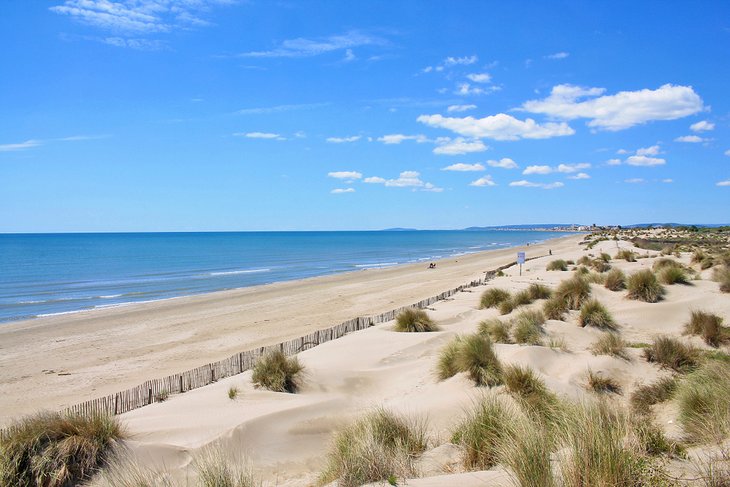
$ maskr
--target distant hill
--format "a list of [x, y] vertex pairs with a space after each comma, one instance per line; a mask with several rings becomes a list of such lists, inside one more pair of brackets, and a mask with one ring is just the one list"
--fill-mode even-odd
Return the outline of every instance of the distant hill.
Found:
[[547, 229], [557, 227], [569, 227], [573, 225], [579, 226], [577, 224], [553, 223], [555, 224], [527, 224], [511, 225], [489, 226], [480, 227], [478, 226], [469, 227], [464, 229], [466, 231], [482, 231], [500, 229]]

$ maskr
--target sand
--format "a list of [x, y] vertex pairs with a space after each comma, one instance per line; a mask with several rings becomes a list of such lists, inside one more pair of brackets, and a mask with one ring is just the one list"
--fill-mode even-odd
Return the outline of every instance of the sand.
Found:
[[438, 261], [437, 269], [427, 269], [426, 263], [368, 270], [147, 303], [40, 318], [0, 325], [0, 426], [19, 416], [41, 409], [58, 409], [133, 387], [149, 379], [162, 377], [222, 359], [239, 352], [295, 338], [358, 316], [375, 314], [413, 303], [482, 276], [484, 272], [514, 260], [518, 250], [526, 250], [528, 257], [547, 254], [550, 247], [555, 252], [574, 247], [581, 236], [572, 235], [543, 244], [471, 254]]

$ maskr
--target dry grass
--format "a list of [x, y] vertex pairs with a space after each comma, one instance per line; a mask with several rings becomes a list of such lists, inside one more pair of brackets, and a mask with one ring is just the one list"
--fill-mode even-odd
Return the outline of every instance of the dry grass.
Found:
[[377, 409], [335, 434], [327, 456], [327, 465], [320, 478], [322, 484], [336, 481], [339, 487], [352, 487], [371, 482], [387, 481], [393, 479], [410, 477], [415, 474], [414, 461], [427, 447], [425, 422], [400, 416], [384, 409]]
[[509, 291], [499, 288], [492, 288], [487, 290], [481, 295], [480, 302], [480, 309], [490, 308], [494, 307], [498, 307], [503, 301], [510, 299], [511, 295]]
[[485, 335], [479, 333], [456, 338], [441, 350], [437, 364], [436, 373], [439, 380], [445, 380], [461, 372], [467, 373], [470, 379], [478, 386], [494, 386], [502, 383], [502, 366], [494, 351], [491, 340]]
[[599, 258], [605, 262], [609, 262], [611, 261], [611, 257], [608, 253], [602, 252], [599, 257]]
[[660, 284], [655, 275], [652, 271], [646, 269], [632, 274], [627, 280], [627, 286], [628, 292], [627, 296], [629, 299], [638, 300], [650, 303], [655, 303], [661, 300], [666, 291], [664, 287]]
[[567, 304], [563, 300], [553, 297], [546, 301], [543, 305], [542, 310], [544, 314], [547, 319], [556, 320], [563, 320], [568, 310]]
[[461, 338], [458, 336], [441, 349], [437, 363], [436, 370], [436, 374], [439, 380], [445, 380], [459, 373], [460, 371], [456, 363], [456, 359], [460, 351], [461, 345]]
[[394, 330], [398, 332], [431, 332], [438, 331], [439, 328], [426, 312], [420, 309], [414, 308], [409, 308], [399, 313], [396, 319]]
[[505, 315], [511, 313], [517, 306], [514, 301], [510, 298], [503, 301], [499, 304], [499, 310], [500, 314]]
[[94, 478], [93, 485], [96, 487], [176, 487], [176, 483], [172, 479], [168, 473], [158, 471], [140, 466], [138, 462], [129, 454], [115, 455], [104, 467], [100, 474]]
[[713, 270], [713, 280], [719, 283], [719, 288], [721, 292], [726, 293], [730, 293], [730, 267], [726, 266], [722, 266], [724, 267], [719, 267]]
[[109, 458], [116, 443], [126, 435], [117, 417], [100, 414], [89, 416], [44, 412], [21, 419], [10, 425], [5, 433], [0, 436], [0, 485], [4, 486], [31, 487], [35, 486], [50, 487], [64, 487], [80, 483], [92, 477]]
[[550, 288], [544, 285], [537, 283], [533, 283], [528, 287], [528, 291], [532, 300], [547, 299], [551, 298], [552, 292]]
[[530, 291], [526, 289], [518, 292], [513, 296], [512, 301], [515, 307], [517, 307], [531, 304], [533, 301], [533, 299]]
[[580, 313], [578, 321], [580, 326], [584, 327], [589, 326], [604, 329], [613, 330], [617, 329], [617, 325], [612, 316], [605, 306], [595, 299], [591, 299], [583, 304], [580, 309]]
[[553, 426], [557, 421], [562, 410], [560, 402], [556, 396], [548, 390], [545, 384], [531, 368], [517, 365], [509, 365], [504, 368], [503, 376], [505, 387], [516, 400], [527, 414], [549, 426]]
[[282, 352], [277, 350], [269, 353], [258, 360], [253, 368], [252, 380], [256, 387], [260, 387], [277, 392], [282, 392], [295, 393], [301, 385], [302, 379], [302, 373], [304, 368], [300, 363], [297, 357], [288, 357]]
[[590, 266], [592, 262], [591, 258], [585, 255], [579, 258], [576, 263], [579, 265], [588, 266]]
[[599, 273], [603, 273], [608, 271], [611, 269], [611, 265], [609, 264], [605, 261], [601, 259], [594, 259], [590, 264], [590, 265], [595, 271]]
[[587, 300], [591, 292], [589, 283], [578, 275], [572, 276], [572, 278], [562, 281], [559, 285], [554, 294], [554, 298], [564, 302], [567, 308], [576, 310], [580, 308], [585, 300]]
[[719, 316], [701, 311], [692, 311], [690, 319], [684, 326], [684, 330], [685, 334], [701, 336], [707, 344], [714, 347], [718, 347], [724, 343], [730, 342], [730, 330], [726, 327], [722, 326], [723, 318]]
[[619, 291], [625, 289], [626, 285], [626, 277], [624, 273], [619, 269], [613, 269], [607, 273], [604, 282], [604, 287], [612, 291]]
[[519, 344], [542, 345], [542, 337], [544, 333], [542, 326], [545, 322], [545, 317], [541, 311], [534, 311], [526, 310], [518, 314], [513, 321], [513, 333], [514, 341]]
[[650, 406], [664, 402], [671, 398], [678, 385], [677, 379], [673, 376], [660, 379], [651, 384], [639, 386], [632, 393], [630, 397], [630, 403], [633, 410], [638, 413], [644, 413], [648, 412]]
[[464, 467], [468, 470], [483, 470], [491, 468], [498, 463], [500, 447], [511, 435], [509, 429], [517, 413], [514, 409], [499, 397], [493, 394], [488, 394], [484, 396], [467, 411], [464, 418], [453, 431], [451, 441], [464, 449], [463, 460]]
[[511, 323], [503, 321], [497, 318], [490, 319], [480, 322], [478, 329], [480, 334], [489, 336], [492, 341], [496, 343], [511, 343], [510, 333], [511, 327]]
[[700, 354], [696, 348], [685, 344], [674, 338], [665, 336], [661, 336], [654, 339], [653, 343], [648, 347], [643, 349], [643, 354], [647, 361], [657, 363], [663, 367], [671, 369], [682, 373], [690, 371], [697, 366], [699, 362]]
[[719, 442], [727, 438], [730, 433], [730, 366], [726, 363], [719, 361], [708, 361], [699, 368], [686, 376], [685, 380], [680, 383], [675, 394], [679, 410], [679, 421], [689, 439], [695, 442]]
[[557, 259], [552, 261], [547, 265], [546, 270], [549, 271], [567, 271], [568, 269], [568, 265], [566, 261], [562, 259]]
[[209, 447], [203, 450], [198, 456], [194, 457], [193, 462], [198, 475], [197, 487], [252, 487], [259, 486], [260, 482], [255, 478], [250, 468], [243, 462], [235, 462], [228, 459], [225, 451], [221, 448]]
[[591, 350], [594, 355], [605, 355], [617, 357], [626, 360], [631, 359], [626, 350], [626, 343], [617, 333], [606, 332], [601, 335], [597, 341], [592, 344]]
[[658, 274], [658, 280], [662, 283], [667, 285], [680, 284], [690, 284], [690, 278], [687, 273], [682, 267], [678, 267], [670, 266], [671, 267], [666, 267], [660, 270]]
[[621, 394], [621, 388], [617, 381], [610, 377], [603, 376], [599, 371], [595, 373], [589, 369], [586, 374], [586, 387], [587, 389], [597, 393], [610, 393]]
[[628, 262], [636, 262], [636, 255], [635, 253], [631, 251], [626, 249], [623, 249], [618, 252], [614, 258], [617, 259], [622, 259], [627, 261]]
[[552, 430], [541, 423], [532, 419], [529, 415], [514, 415], [508, 431], [509, 439], [500, 442], [498, 446], [498, 457], [501, 464], [507, 467], [515, 485], [529, 487], [555, 487], [557, 483], [552, 469], [551, 458], [552, 447], [555, 442]]

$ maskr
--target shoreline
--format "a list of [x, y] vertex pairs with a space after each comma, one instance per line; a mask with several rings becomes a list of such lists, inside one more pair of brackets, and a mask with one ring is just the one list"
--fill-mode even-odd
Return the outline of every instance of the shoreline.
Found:
[[[438, 260], [436, 271], [418, 263], [341, 273], [129, 305], [6, 323], [0, 326], [0, 370], [4, 371], [0, 379], [0, 424], [7, 423], [11, 418], [30, 413], [28, 403], [41, 405], [46, 409], [58, 409], [135, 386], [142, 381], [175, 373], [226, 357], [237, 351], [285, 341], [357, 316], [369, 315], [411, 303], [481, 276], [485, 271], [515, 260], [513, 253], [520, 249], [536, 254], [547, 253], [547, 248], [573, 247], [584, 234], [572, 234], [535, 244], [477, 252]], [[31, 397], [27, 392], [32, 390], [37, 397]]]

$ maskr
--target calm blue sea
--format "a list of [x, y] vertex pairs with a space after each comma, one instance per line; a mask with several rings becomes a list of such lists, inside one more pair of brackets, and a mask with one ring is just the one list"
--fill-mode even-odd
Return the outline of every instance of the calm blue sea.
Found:
[[563, 235], [558, 233], [521, 231], [398, 231], [394, 232], [256, 232], [222, 233], [40, 234], [0, 234], [0, 322], [64, 313], [250, 286], [335, 273], [430, 260], [473, 252], [532, 243]]

